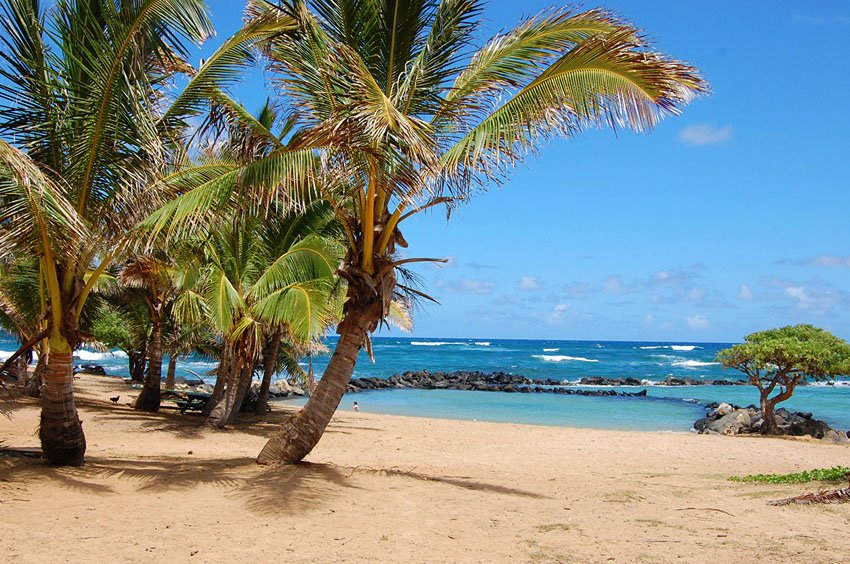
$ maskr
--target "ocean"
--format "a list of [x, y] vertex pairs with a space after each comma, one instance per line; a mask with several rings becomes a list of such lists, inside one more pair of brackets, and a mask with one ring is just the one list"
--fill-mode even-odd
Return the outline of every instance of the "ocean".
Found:
[[[373, 341], [375, 364], [362, 352], [355, 370], [355, 377], [386, 377], [409, 370], [450, 371], [456, 370], [501, 371], [526, 376], [533, 379], [555, 379], [576, 382], [584, 377], [638, 378], [643, 386], [616, 388], [625, 391], [648, 390], [647, 398], [578, 396], [444, 390], [380, 390], [345, 395], [340, 409], [349, 409], [356, 400], [362, 411], [413, 416], [597, 428], [689, 432], [694, 421], [705, 414], [704, 404], [716, 401], [744, 405], [758, 402], [757, 390], [751, 386], [660, 386], [655, 384], [669, 376], [709, 381], [743, 379], [736, 371], [723, 369], [714, 361], [716, 353], [731, 344], [718, 343], [522, 340], [375, 337]], [[809, 411], [835, 428], [850, 429], [850, 381], [841, 378], [835, 385], [817, 384], [799, 387], [792, 398], [780, 405], [794, 410]], [[111, 375], [127, 376], [127, 356], [121, 352], [107, 353], [82, 350], [77, 353], [78, 363], [98, 363]], [[213, 359], [193, 356], [178, 363], [177, 376], [202, 375], [209, 383], [215, 379], [207, 373], [217, 365]], [[13, 340], [0, 338], [0, 360], [16, 349]], [[313, 368], [318, 377], [327, 364], [329, 356], [316, 356]], [[332, 350], [337, 338], [331, 336], [326, 342]], [[304, 399], [294, 399], [282, 403], [301, 404]]]

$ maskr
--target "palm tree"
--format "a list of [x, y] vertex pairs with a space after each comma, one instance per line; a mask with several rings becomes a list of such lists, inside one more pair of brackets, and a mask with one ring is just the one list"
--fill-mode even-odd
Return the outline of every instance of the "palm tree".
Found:
[[163, 253], [139, 255], [131, 259], [123, 266], [119, 278], [123, 285], [142, 290], [141, 297], [147, 308], [151, 327], [147, 350], [147, 370], [144, 385], [133, 407], [143, 411], [156, 412], [160, 409], [163, 348], [163, 332], [170, 313], [172, 302], [177, 296], [178, 289], [176, 279], [177, 269]]
[[334, 241], [320, 235], [318, 226], [308, 224], [312, 231], [300, 230], [284, 249], [274, 237], [280, 231], [279, 224], [286, 222], [286, 216], [281, 215], [264, 225], [257, 220], [221, 229], [206, 245], [206, 263], [199, 283], [212, 324], [222, 339], [222, 350], [217, 383], [218, 393], [213, 396], [214, 407], [210, 410], [209, 425], [221, 428], [233, 422], [268, 341], [268, 356], [277, 360], [279, 343], [284, 332], [301, 341], [306, 341], [324, 333], [332, 311], [333, 272], [339, 261]]
[[232, 198], [234, 177], [242, 178], [242, 186], [275, 185], [276, 191], [266, 194], [290, 204], [316, 197], [328, 200], [345, 232], [346, 254], [338, 273], [347, 283], [346, 298], [334, 353], [309, 402], [268, 441], [257, 459], [261, 463], [291, 463], [303, 459], [318, 442], [344, 394], [361, 348], [369, 346], [369, 335], [386, 321], [392, 303], [429, 297], [412, 286], [407, 264], [435, 259], [401, 257], [395, 248], [408, 246], [399, 227], [414, 215], [443, 204], [448, 212], [479, 190], [504, 180], [510, 171], [549, 138], [569, 137], [589, 127], [627, 128], [640, 132], [652, 129], [663, 117], [676, 114], [695, 97], [707, 91], [707, 85], [694, 67], [653, 51], [635, 27], [600, 8], [577, 13], [564, 9], [547, 10], [475, 47], [483, 5], [480, 0], [432, 0], [369, 2], [342, 0], [282, 0], [275, 5], [259, 1], [249, 3], [248, 16], [262, 18], [273, 12], [296, 21], [296, 29], [268, 40], [265, 50], [282, 106], [293, 116], [291, 141], [248, 166], [207, 168], [202, 182], [193, 168], [180, 171], [166, 180], [185, 191], [179, 202], [147, 219], [145, 224], [155, 232], [166, 230], [171, 237], [203, 227], [204, 211]]
[[[39, 432], [45, 457], [55, 464], [78, 465], [84, 461], [85, 439], [74, 402], [71, 353], [80, 341], [79, 322], [85, 303], [104, 271], [124, 254], [134, 237], [133, 225], [174, 196], [168, 185], [153, 181], [183, 156], [183, 142], [188, 118], [203, 111], [205, 104], [251, 63], [254, 43], [289, 27], [292, 21], [273, 15], [255, 20], [230, 38], [197, 70], [187, 63], [186, 41], [200, 43], [213, 32], [202, 0], [139, 0], [127, 3], [110, 0], [56, 0], [45, 10], [39, 0], [2, 0], [0, 66], [0, 257], [13, 252], [38, 258], [44, 277], [50, 352], [42, 389], [42, 412]], [[192, 75], [185, 88], [172, 99], [167, 91], [180, 73]]]
[[[38, 262], [31, 259], [16, 260], [13, 256], [0, 259], [0, 327], [17, 338], [26, 347], [28, 343], [30, 348], [22, 350], [17, 360], [10, 358], [0, 368], [0, 375], [9, 364], [11, 369], [25, 386], [26, 394], [37, 398], [40, 394], [41, 377], [46, 361], [46, 344], [43, 338], [44, 324], [44, 308], [42, 287]], [[38, 356], [37, 368], [27, 380], [27, 368], [33, 347], [37, 350]]]
[[267, 51], [280, 93], [297, 117], [301, 146], [321, 147], [344, 181], [322, 187], [347, 229], [348, 251], [339, 272], [349, 285], [335, 352], [310, 401], [265, 445], [257, 460], [261, 463], [291, 463], [303, 459], [318, 442], [345, 391], [361, 347], [368, 344], [368, 337], [386, 318], [394, 296], [423, 297], [421, 293], [400, 280], [403, 265], [424, 259], [398, 257], [396, 246], [408, 246], [399, 229], [403, 221], [433, 206], [445, 205], [447, 209], [467, 200], [473, 191], [504, 179], [511, 168], [550, 137], [568, 137], [590, 126], [626, 127], [637, 131], [648, 131], [665, 115], [678, 113], [693, 97], [706, 91], [707, 86], [695, 68], [650, 50], [643, 36], [631, 25], [600, 9], [576, 13], [563, 9], [549, 10], [491, 38], [467, 58], [477, 34], [483, 4], [477, 0], [429, 0], [363, 3], [344, 0], [286, 0], [278, 9], [299, 21], [299, 31], [270, 42]]

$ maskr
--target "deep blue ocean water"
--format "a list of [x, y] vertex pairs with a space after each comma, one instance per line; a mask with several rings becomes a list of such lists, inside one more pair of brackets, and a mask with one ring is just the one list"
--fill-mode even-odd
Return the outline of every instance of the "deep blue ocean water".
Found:
[[[373, 365], [364, 351], [358, 361], [354, 376], [386, 377], [408, 370], [450, 371], [457, 370], [503, 371], [538, 379], [578, 380], [589, 376], [632, 377], [643, 380], [648, 393], [648, 398], [597, 397], [434, 390], [399, 390], [366, 392], [346, 395], [340, 407], [349, 410], [355, 400], [363, 411], [416, 416], [599, 428], [657, 430], [688, 432], [695, 420], [705, 414], [704, 403], [715, 401], [744, 405], [758, 402], [757, 392], [752, 386], [697, 386], [669, 387], [652, 385], [670, 376], [709, 380], [742, 378], [735, 371], [722, 369], [714, 360], [716, 353], [730, 344], [701, 343], [511, 340], [415, 338], [376, 337], [372, 342], [376, 361]], [[782, 405], [790, 409], [809, 411], [837, 428], [850, 429], [850, 382], [841, 379], [835, 386], [813, 385], [798, 388], [793, 398]], [[78, 351], [78, 361], [102, 364], [110, 375], [126, 376], [128, 372], [126, 354]], [[201, 374], [209, 383], [215, 380], [207, 373], [217, 365], [213, 359], [191, 357], [178, 363], [178, 375]], [[0, 338], [0, 360], [15, 350], [14, 340]], [[313, 369], [319, 376], [327, 363], [329, 356], [316, 356]], [[331, 336], [326, 342], [332, 350], [337, 338]], [[631, 392], [641, 388], [622, 388]]]

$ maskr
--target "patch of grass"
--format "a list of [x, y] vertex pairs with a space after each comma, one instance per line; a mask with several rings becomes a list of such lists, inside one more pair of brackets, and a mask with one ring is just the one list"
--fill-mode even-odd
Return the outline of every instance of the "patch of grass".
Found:
[[667, 526], [667, 524], [662, 521], [655, 519], [635, 519], [634, 522], [640, 524], [651, 527], [658, 527]]
[[601, 499], [605, 502], [614, 503], [627, 503], [645, 499], [633, 490], [619, 490], [604, 495]]
[[822, 481], [837, 482], [846, 480], [845, 474], [850, 473], [850, 468], [844, 467], [834, 467], [825, 469], [817, 469], [795, 473], [785, 474], [762, 474], [742, 476], [733, 476], [728, 479], [734, 482], [752, 482], [778, 484], [783, 483], [804, 483], [814, 481]]
[[540, 532], [544, 532], [543, 533], [555, 531], [559, 530], [564, 531], [569, 531], [571, 527], [567, 524], [561, 523], [556, 524], [540, 525], [535, 528]]

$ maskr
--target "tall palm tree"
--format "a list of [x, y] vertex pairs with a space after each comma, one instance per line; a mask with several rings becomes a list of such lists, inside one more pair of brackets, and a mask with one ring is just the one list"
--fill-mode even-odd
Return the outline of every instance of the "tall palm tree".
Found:
[[326, 369], [308, 403], [269, 440], [258, 457], [260, 463], [289, 463], [301, 460], [317, 444], [346, 389], [361, 348], [369, 346], [369, 336], [387, 317], [392, 303], [428, 297], [410, 284], [406, 264], [434, 259], [402, 257], [395, 249], [408, 246], [400, 228], [407, 219], [436, 206], [445, 205], [447, 213], [479, 190], [506, 179], [510, 171], [549, 138], [570, 136], [589, 127], [626, 128], [640, 132], [650, 130], [665, 116], [678, 114], [693, 98], [707, 91], [707, 85], [695, 68], [654, 51], [634, 26], [599, 8], [578, 13], [565, 9], [549, 10], [525, 20], [476, 47], [483, 6], [482, 0], [424, 0], [369, 2], [354, 0], [281, 0], [275, 4], [258, 0], [249, 3], [249, 17], [264, 17], [274, 12], [297, 22], [297, 28], [268, 41], [265, 48], [281, 104], [293, 117], [293, 135], [285, 150], [276, 151], [248, 168], [213, 171], [207, 182], [190, 182], [194, 173], [185, 170], [172, 179], [187, 190], [182, 202], [146, 220], [155, 229], [173, 234], [200, 226], [199, 203], [225, 201], [233, 191], [225, 176], [237, 174], [252, 180], [277, 174], [276, 195], [290, 202], [308, 198], [325, 198], [333, 208], [345, 232], [346, 254], [338, 273], [348, 285], [337, 345]]
[[[188, 118], [201, 112], [205, 104], [252, 62], [253, 44], [291, 26], [291, 20], [273, 15], [255, 20], [226, 41], [198, 70], [188, 64], [186, 42], [200, 43], [213, 32], [202, 0], [55, 0], [46, 10], [39, 0], [2, 0], [0, 32], [0, 196], [0, 257], [12, 251], [39, 259], [46, 286], [50, 352], [42, 390], [42, 412], [39, 432], [45, 457], [55, 464], [78, 465], [84, 462], [85, 438], [74, 402], [71, 354], [80, 339], [78, 325], [86, 301], [102, 273], [124, 253], [133, 239], [132, 226], [174, 196], [168, 186], [153, 181], [175, 161], [183, 159], [183, 140]], [[172, 98], [168, 92], [178, 74], [191, 75], [186, 87]]]
[[708, 87], [694, 68], [653, 51], [633, 26], [600, 9], [577, 13], [562, 9], [549, 10], [493, 37], [468, 57], [478, 31], [482, 7], [479, 0], [430, 0], [370, 2], [343, 0], [293, 0], [282, 2], [279, 9], [299, 21], [300, 31], [272, 42], [267, 50], [282, 98], [297, 108], [305, 146], [327, 147], [327, 153], [343, 164], [345, 184], [326, 188], [348, 233], [348, 250], [340, 275], [348, 281], [347, 299], [334, 354], [307, 405], [267, 442], [257, 460], [262, 463], [289, 463], [301, 460], [318, 442], [345, 391], [359, 352], [372, 332], [386, 319], [394, 295], [419, 296], [418, 291], [400, 282], [401, 266], [421, 259], [399, 257], [396, 246], [408, 246], [399, 229], [405, 220], [435, 205], [450, 207], [467, 200], [476, 187], [484, 188], [505, 178], [510, 169], [552, 136], [568, 137], [589, 126], [627, 127], [641, 132], [652, 128], [664, 115], [673, 114]]

